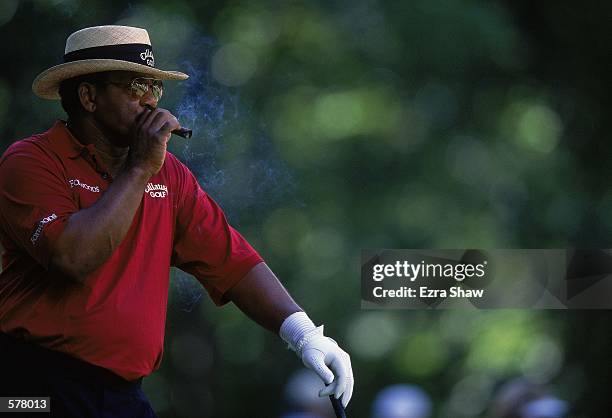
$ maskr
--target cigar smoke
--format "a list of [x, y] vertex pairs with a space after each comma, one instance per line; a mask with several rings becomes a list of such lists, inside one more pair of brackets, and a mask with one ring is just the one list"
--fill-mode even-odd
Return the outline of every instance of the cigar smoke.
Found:
[[[242, 91], [219, 84], [210, 73], [210, 63], [213, 55], [219, 48], [219, 43], [211, 37], [195, 36], [190, 40], [189, 59], [181, 62], [180, 67], [190, 78], [176, 85], [180, 93], [178, 102], [172, 110], [181, 123], [193, 128], [198, 134], [198, 141], [170, 141], [169, 150], [182, 160], [193, 173], [204, 191], [221, 206], [229, 222], [243, 233], [248, 230], [247, 237], [257, 249], [260, 227], [271, 213], [282, 207], [301, 207], [306, 206], [298, 194], [298, 182], [293, 171], [287, 166], [261, 120], [261, 115], [242, 95]], [[188, 312], [196, 309], [205, 291], [200, 283], [179, 270], [173, 276], [173, 302], [180, 310]]]

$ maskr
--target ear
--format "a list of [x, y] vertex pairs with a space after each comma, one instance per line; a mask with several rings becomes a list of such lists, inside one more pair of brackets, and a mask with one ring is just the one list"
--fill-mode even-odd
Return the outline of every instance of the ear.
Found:
[[83, 82], [78, 85], [78, 93], [79, 99], [85, 111], [92, 113], [96, 110], [96, 86], [90, 83]]

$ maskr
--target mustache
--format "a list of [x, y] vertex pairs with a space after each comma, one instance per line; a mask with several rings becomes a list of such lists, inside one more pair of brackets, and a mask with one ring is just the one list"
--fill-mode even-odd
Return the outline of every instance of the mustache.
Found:
[[[185, 127], [181, 127], [170, 132], [173, 134], [187, 139], [190, 139], [192, 136], [193, 130]], [[143, 106], [145, 107], [152, 111], [155, 109], [153, 106], [147, 104]]]

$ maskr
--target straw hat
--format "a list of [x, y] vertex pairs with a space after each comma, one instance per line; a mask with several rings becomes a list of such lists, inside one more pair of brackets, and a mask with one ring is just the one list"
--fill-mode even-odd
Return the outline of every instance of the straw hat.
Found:
[[32, 89], [35, 94], [44, 99], [61, 99], [58, 92], [60, 82], [73, 77], [93, 73], [118, 70], [138, 72], [156, 78], [166, 80], [182, 80], [187, 79], [189, 75], [176, 71], [163, 71], [154, 67], [155, 62], [152, 48], [148, 33], [145, 29], [126, 26], [108, 25], [85, 28], [71, 34], [66, 41], [64, 63], [55, 66], [44, 71], [36, 77], [32, 85]]

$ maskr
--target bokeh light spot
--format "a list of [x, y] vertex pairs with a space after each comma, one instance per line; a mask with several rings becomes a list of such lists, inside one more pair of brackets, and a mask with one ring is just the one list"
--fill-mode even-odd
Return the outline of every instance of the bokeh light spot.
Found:
[[218, 82], [224, 85], [233, 87], [245, 84], [253, 75], [257, 67], [257, 58], [252, 49], [240, 43], [235, 42], [224, 45], [216, 52], [212, 58], [212, 75]]
[[367, 358], [379, 358], [392, 350], [397, 342], [397, 337], [401, 332], [395, 320], [389, 316], [383, 313], [365, 313], [353, 320], [348, 330], [348, 338], [349, 344], [355, 355]]
[[439, 371], [447, 361], [448, 353], [445, 343], [439, 334], [429, 331], [425, 331], [408, 336], [404, 345], [402, 345], [395, 359], [395, 364], [400, 371], [409, 376], [422, 377], [431, 375]]

